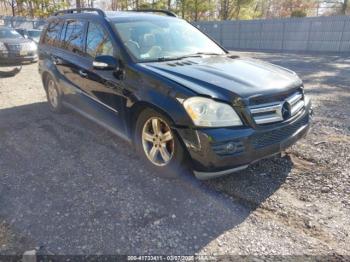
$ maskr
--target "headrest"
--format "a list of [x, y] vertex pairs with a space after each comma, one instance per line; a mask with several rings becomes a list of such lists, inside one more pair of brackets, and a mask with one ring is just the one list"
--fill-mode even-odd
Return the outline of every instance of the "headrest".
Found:
[[142, 46], [154, 46], [155, 44], [155, 36], [153, 34], [149, 33], [145, 34], [144, 33], [143, 37], [141, 37], [140, 41]]

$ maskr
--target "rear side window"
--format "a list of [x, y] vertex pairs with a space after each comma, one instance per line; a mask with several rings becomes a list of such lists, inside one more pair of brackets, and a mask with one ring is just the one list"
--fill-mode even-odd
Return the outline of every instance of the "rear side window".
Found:
[[64, 33], [62, 46], [63, 48], [75, 53], [82, 54], [84, 53], [84, 25], [85, 23], [81, 21], [70, 20], [66, 22], [65, 27], [65, 31]]
[[47, 29], [46, 32], [43, 42], [46, 44], [54, 46], [57, 46], [60, 33], [61, 32], [62, 24], [60, 21], [54, 21], [49, 24]]
[[89, 23], [87, 34], [86, 47], [86, 52], [90, 57], [95, 58], [96, 56], [103, 55], [108, 55], [113, 56], [115, 52], [114, 51], [113, 45], [109, 35], [104, 29], [101, 25], [94, 23]]

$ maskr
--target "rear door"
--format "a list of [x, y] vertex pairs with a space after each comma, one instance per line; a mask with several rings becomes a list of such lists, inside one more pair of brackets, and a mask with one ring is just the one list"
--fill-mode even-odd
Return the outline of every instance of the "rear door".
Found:
[[60, 73], [63, 77], [64, 82], [66, 88], [65, 92], [67, 101], [73, 103], [75, 102], [76, 94], [82, 92], [82, 87], [84, 84], [84, 77], [83, 68], [85, 68], [89, 62], [85, 55], [85, 32], [87, 23], [83, 20], [70, 19], [65, 21], [60, 37], [60, 50], [55, 54], [53, 58]]
[[41, 69], [45, 68], [50, 71], [56, 76], [60, 78], [61, 76], [56, 65], [57, 52], [59, 52], [58, 44], [59, 46], [59, 40], [63, 24], [63, 21], [59, 19], [55, 19], [50, 21], [40, 41], [38, 50], [39, 60], [39, 68]]

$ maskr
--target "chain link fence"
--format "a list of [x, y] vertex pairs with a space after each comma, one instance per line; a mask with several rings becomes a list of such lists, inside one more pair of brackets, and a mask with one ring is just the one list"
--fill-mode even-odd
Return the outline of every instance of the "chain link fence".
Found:
[[336, 16], [334, 17], [293, 18], [283, 19], [259, 20], [233, 21], [205, 22], [200, 22], [194, 23], [199, 29], [211, 36], [220, 43], [227, 49], [242, 50], [282, 51], [326, 52], [350, 52], [350, 16]]

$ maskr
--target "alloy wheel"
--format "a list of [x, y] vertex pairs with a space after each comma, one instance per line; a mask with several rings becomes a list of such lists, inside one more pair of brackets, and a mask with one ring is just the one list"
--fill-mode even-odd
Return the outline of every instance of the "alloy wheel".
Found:
[[158, 117], [152, 117], [146, 121], [143, 127], [142, 134], [142, 142], [144, 151], [147, 157], [154, 165], [159, 166], [164, 166], [168, 164], [172, 159], [174, 155], [174, 142], [175, 144], [173, 133], [168, 125], [165, 121]]
[[50, 79], [48, 83], [48, 97], [49, 101], [53, 108], [57, 108], [58, 106], [58, 94], [55, 85], [54, 81]]

